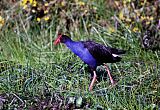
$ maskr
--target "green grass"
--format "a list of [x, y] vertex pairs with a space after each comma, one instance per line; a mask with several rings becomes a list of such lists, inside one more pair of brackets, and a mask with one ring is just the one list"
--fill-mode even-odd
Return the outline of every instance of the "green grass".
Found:
[[[33, 106], [34, 108], [37, 98], [40, 98], [40, 102], [46, 100], [58, 102], [61, 99], [63, 104], [62, 109], [65, 105], [69, 97], [81, 97], [84, 99], [85, 105], [89, 104], [88, 109], [97, 109], [97, 107], [107, 109], [118, 110], [116, 109], [125, 110], [154, 110], [160, 108], [160, 82], [159, 84], [160, 76], [160, 52], [158, 51], [143, 50], [140, 45], [138, 37], [133, 33], [132, 33], [123, 26], [122, 27], [123, 32], [119, 31], [111, 34], [97, 24], [93, 22], [93, 27], [94, 31], [91, 33], [89, 35], [85, 29], [79, 29], [78, 33], [70, 32], [73, 33], [71, 36], [74, 40], [83, 40], [92, 39], [102, 44], [124, 49], [128, 50], [126, 54], [123, 56], [123, 60], [121, 62], [113, 64], [108, 64], [112, 75], [118, 84], [112, 87], [108, 77], [106, 81], [97, 82], [94, 87], [92, 92], [88, 92], [88, 88], [90, 81], [90, 76], [86, 69], [87, 65], [86, 65], [76, 56], [67, 49], [64, 45], [54, 46], [53, 41], [56, 37], [55, 25], [54, 27], [52, 23], [46, 30], [40, 30], [39, 28], [31, 30], [22, 29], [22, 33], [20, 29], [16, 33], [10, 29], [3, 30], [0, 34], [0, 47], [1, 51], [0, 56], [0, 95], [1, 93], [0, 102], [2, 96], [5, 100], [4, 106], [3, 104], [4, 109], [10, 109], [24, 107], [26, 110]], [[63, 97], [62, 99], [58, 97]]]

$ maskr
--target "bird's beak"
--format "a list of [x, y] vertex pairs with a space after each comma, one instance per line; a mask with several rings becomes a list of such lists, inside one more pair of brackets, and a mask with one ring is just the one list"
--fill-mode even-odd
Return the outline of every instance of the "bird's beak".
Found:
[[57, 39], [54, 41], [54, 45], [58, 45], [60, 43], [60, 39], [62, 35], [59, 35]]

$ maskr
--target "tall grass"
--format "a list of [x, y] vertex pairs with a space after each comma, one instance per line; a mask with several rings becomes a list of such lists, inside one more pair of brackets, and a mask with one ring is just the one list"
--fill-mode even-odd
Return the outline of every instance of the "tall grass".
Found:
[[[0, 45], [1, 50], [0, 57], [0, 92], [5, 99], [6, 99], [2, 109], [11, 109], [20, 107], [20, 105], [24, 107], [24, 109], [29, 109], [29, 107], [34, 105], [33, 100], [37, 97], [46, 98], [47, 94], [51, 94], [50, 101], [56, 97], [55, 94], [59, 94], [60, 96], [64, 97], [63, 104], [65, 105], [68, 97], [82, 97], [85, 99], [86, 107], [88, 103], [89, 105], [88, 109], [95, 109], [99, 108], [104, 109], [129, 109], [133, 110], [138, 109], [140, 110], [157, 109], [160, 107], [160, 86], [159, 82], [160, 78], [160, 56], [159, 51], [147, 51], [142, 49], [138, 38], [136, 34], [132, 33], [122, 25], [122, 30], [114, 33], [110, 33], [99, 25], [92, 21], [92, 30], [91, 32], [85, 29], [86, 28], [78, 29], [79, 33], [70, 32], [71, 37], [75, 40], [84, 40], [91, 39], [102, 44], [127, 50], [127, 54], [123, 56], [123, 60], [121, 62], [114, 64], [108, 64], [112, 74], [117, 83], [115, 86], [111, 86], [109, 79], [100, 81], [96, 83], [92, 92], [88, 92], [88, 88], [90, 81], [90, 75], [86, 69], [87, 65], [86, 65], [76, 56], [67, 49], [64, 45], [54, 46], [53, 42], [57, 35], [57, 32], [54, 23], [56, 22], [53, 20], [50, 25], [46, 29], [42, 30], [38, 26], [33, 29], [29, 29], [21, 28], [18, 23], [16, 32], [11, 29], [7, 29], [3, 31], [0, 35], [1, 36]], [[86, 27], [87, 22], [83, 21], [82, 27]], [[102, 8], [100, 13], [104, 13]], [[24, 26], [22, 22], [21, 23], [22, 27]], [[7, 96], [2, 94], [9, 94]], [[5, 97], [9, 97], [8, 99]]]

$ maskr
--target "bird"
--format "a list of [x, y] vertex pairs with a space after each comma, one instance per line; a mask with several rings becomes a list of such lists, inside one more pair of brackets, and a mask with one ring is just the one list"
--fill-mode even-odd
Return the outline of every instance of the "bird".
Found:
[[54, 45], [57, 45], [61, 43], [65, 44], [71, 51], [81, 59], [84, 63], [88, 65], [88, 68], [92, 71], [93, 75], [93, 77], [89, 86], [89, 91], [92, 91], [94, 84], [96, 81], [97, 77], [96, 70], [97, 66], [104, 65], [105, 68], [107, 72], [110, 79], [112, 85], [116, 84], [115, 83], [111, 75], [106, 63], [115, 63], [121, 61], [122, 58], [120, 56], [121, 54], [125, 54], [126, 52], [125, 50], [119, 49], [114, 48], [100, 44], [90, 40], [84, 41], [73, 41], [69, 36], [61, 34], [60, 33], [56, 39], [55, 38]]

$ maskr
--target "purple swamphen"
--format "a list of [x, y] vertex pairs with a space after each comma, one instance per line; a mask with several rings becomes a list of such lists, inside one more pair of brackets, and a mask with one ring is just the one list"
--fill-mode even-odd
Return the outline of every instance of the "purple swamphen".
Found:
[[98, 66], [103, 64], [105, 67], [109, 77], [112, 84], [114, 84], [114, 82], [111, 75], [109, 70], [106, 64], [104, 63], [112, 63], [119, 62], [121, 59], [120, 54], [124, 54], [125, 52], [125, 50], [122, 50], [109, 47], [99, 44], [93, 41], [75, 41], [71, 40], [71, 38], [65, 35], [58, 35], [58, 38], [54, 41], [54, 45], [56, 45], [60, 43], [64, 43], [71, 51], [79, 57], [80, 57], [81, 60], [88, 65], [89, 69], [93, 72], [93, 78], [91, 82], [89, 87], [89, 91], [91, 91], [95, 82], [97, 77], [96, 72], [97, 65]]

